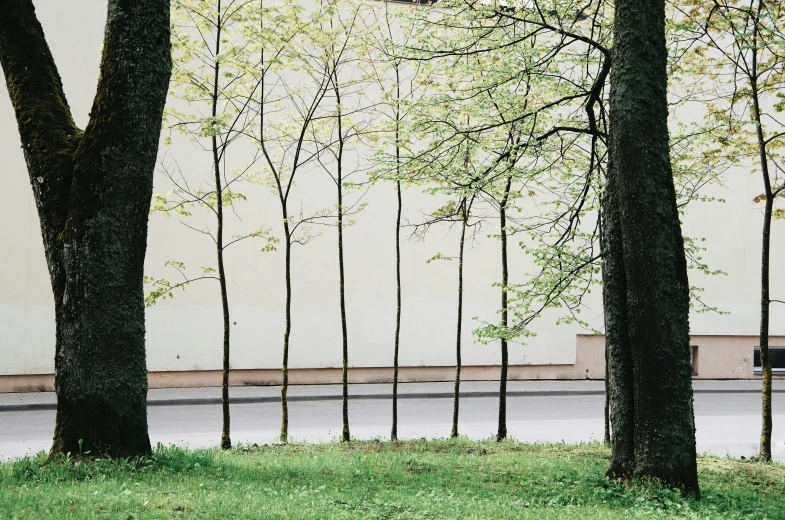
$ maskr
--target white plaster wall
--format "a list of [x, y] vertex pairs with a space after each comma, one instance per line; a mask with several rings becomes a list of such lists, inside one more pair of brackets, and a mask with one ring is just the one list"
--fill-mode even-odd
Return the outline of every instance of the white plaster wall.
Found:
[[[53, 372], [54, 328], [53, 304], [36, 214], [12, 110], [4, 84], [0, 78], [0, 163], [4, 189], [0, 191], [0, 344], [0, 374], [32, 374]], [[710, 266], [728, 271], [728, 276], [693, 280], [705, 288], [704, 300], [730, 313], [693, 315], [692, 334], [755, 334], [757, 330], [760, 208], [751, 201], [760, 191], [758, 178], [742, 170], [732, 173], [725, 187], [715, 189], [728, 203], [693, 206], [685, 219], [685, 234], [706, 237]], [[394, 236], [396, 192], [387, 184], [370, 190], [367, 209], [356, 217], [357, 224], [345, 231], [348, 319], [351, 367], [391, 366], [395, 315]], [[456, 262], [425, 262], [438, 251], [450, 256], [457, 252], [458, 234], [444, 227], [435, 229], [424, 242], [404, 242], [402, 254], [403, 308], [401, 339], [401, 365], [450, 365], [454, 360]], [[237, 368], [275, 368], [280, 366], [284, 304], [283, 251], [260, 253], [261, 244], [247, 241], [228, 249], [227, 264], [232, 320], [232, 367]], [[341, 352], [335, 228], [323, 228], [323, 236], [294, 251], [294, 292], [290, 363], [291, 368], [340, 367]], [[206, 280], [147, 311], [148, 368], [153, 371], [220, 368], [222, 328], [217, 284]], [[38, 14], [55, 57], [76, 122], [84, 127], [96, 85], [105, 11], [105, 0], [35, 0]], [[493, 319], [499, 297], [492, 285], [500, 270], [497, 241], [483, 236], [494, 230], [489, 226], [466, 255], [464, 363], [486, 365], [499, 363], [498, 345], [473, 344], [471, 316]], [[151, 276], [175, 279], [175, 273], [162, 266], [167, 259], [178, 259], [191, 268], [215, 263], [209, 241], [178, 224], [177, 220], [154, 215], [151, 219], [146, 271]], [[511, 364], [569, 364], [575, 361], [575, 335], [583, 331], [575, 326], [555, 326], [553, 313], [533, 325], [538, 335], [510, 348]], [[243, 221], [229, 219], [229, 235], [268, 226], [280, 237], [278, 203], [272, 194], [256, 185], [242, 188], [249, 200], [236, 208]], [[334, 205], [332, 184], [324, 173], [313, 170], [300, 179], [291, 206], [315, 209]], [[209, 172], [209, 156], [179, 140], [166, 150], [197, 178]], [[424, 211], [438, 207], [442, 202], [411, 189], [404, 191], [404, 217], [416, 223]], [[599, 328], [602, 320], [598, 287], [588, 300], [582, 317]], [[780, 265], [785, 254], [782, 222], [774, 224], [772, 266]], [[514, 282], [533, 269], [513, 246], [510, 272]], [[771, 334], [785, 334], [785, 306], [774, 304]], [[772, 277], [774, 298], [785, 298], [785, 279], [776, 269]], [[164, 192], [169, 188], [162, 175], [157, 175], [155, 191]]]

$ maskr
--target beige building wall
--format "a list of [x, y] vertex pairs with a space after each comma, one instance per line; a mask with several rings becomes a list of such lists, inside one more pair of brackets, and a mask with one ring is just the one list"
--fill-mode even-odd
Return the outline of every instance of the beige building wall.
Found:
[[[4, 82], [0, 78], [0, 165], [3, 182], [0, 198], [0, 372], [0, 388], [45, 387], [54, 366], [54, 310], [37, 218], [14, 118]], [[757, 332], [761, 207], [751, 201], [760, 192], [759, 179], [749, 171], [736, 170], [712, 193], [728, 202], [693, 205], [684, 218], [685, 235], [705, 237], [709, 266], [728, 272], [728, 276], [710, 277], [692, 275], [691, 283], [704, 288], [701, 298], [728, 314], [706, 313], [690, 316], [694, 336], [751, 337]], [[368, 206], [345, 233], [350, 361], [355, 380], [383, 380], [392, 361], [395, 312], [394, 241], [396, 194], [390, 185], [373, 186], [365, 200]], [[406, 379], [440, 379], [454, 362], [456, 262], [425, 262], [438, 252], [451, 256], [457, 252], [457, 229], [437, 228], [423, 241], [403, 241], [403, 318], [401, 334], [401, 361]], [[227, 263], [232, 320], [232, 365], [236, 382], [274, 382], [280, 362], [283, 331], [283, 252], [259, 253], [261, 244], [246, 241], [228, 250]], [[222, 328], [217, 283], [203, 282], [147, 310], [148, 365], [152, 385], [192, 385], [213, 377], [220, 366]], [[330, 382], [341, 361], [341, 353], [335, 228], [324, 228], [320, 238], [294, 250], [294, 299], [290, 362], [296, 382]], [[95, 90], [105, 14], [105, 0], [34, 0], [59, 69], [76, 123], [84, 127]], [[499, 296], [492, 284], [500, 278], [499, 242], [486, 236], [497, 231], [492, 222], [478, 234], [466, 257], [463, 357], [468, 378], [493, 378], [500, 358], [498, 345], [474, 343], [471, 331], [482, 320], [495, 321]], [[584, 357], [597, 348], [596, 338], [585, 338], [586, 330], [574, 325], [555, 326], [559, 313], [551, 312], [532, 325], [536, 335], [510, 347], [511, 377], [565, 378], [597, 377], [602, 367]], [[180, 260], [193, 269], [214, 264], [210, 243], [172, 219], [152, 215], [146, 267], [149, 276], [175, 278], [175, 273], [163, 264], [170, 259]], [[236, 208], [241, 218], [229, 221], [229, 235], [268, 226], [280, 237], [278, 205], [272, 193], [258, 186], [242, 187], [249, 200]], [[334, 205], [332, 184], [323, 172], [310, 171], [297, 184], [291, 206], [309, 211]], [[181, 139], [162, 150], [161, 161], [175, 158], [194, 179], [209, 173], [209, 156]], [[405, 219], [412, 224], [444, 202], [411, 188], [403, 192]], [[718, 347], [700, 351], [701, 372], [725, 374], [728, 366], [738, 367], [738, 353]], [[785, 300], [785, 277], [775, 267], [782, 264], [785, 241], [776, 238], [785, 231], [782, 222], [774, 222], [772, 295]], [[581, 317], [597, 329], [603, 328], [599, 285], [587, 298]], [[522, 282], [535, 268], [514, 245], [510, 262], [512, 282]], [[785, 305], [772, 304], [772, 334], [785, 336]], [[158, 174], [154, 190], [165, 193], [171, 186]], [[242, 153], [231, 158], [243, 164]], [[739, 377], [746, 369], [724, 377]]]

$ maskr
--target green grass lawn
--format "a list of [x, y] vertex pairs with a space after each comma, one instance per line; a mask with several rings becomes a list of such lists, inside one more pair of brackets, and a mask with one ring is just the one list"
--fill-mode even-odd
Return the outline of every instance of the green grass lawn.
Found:
[[700, 502], [682, 498], [677, 492], [639, 484], [626, 489], [603, 478], [608, 450], [600, 445], [529, 445], [512, 442], [462, 441], [361, 442], [348, 444], [300, 445], [242, 448], [226, 453], [216, 450], [190, 451], [160, 447], [151, 458], [135, 462], [100, 460], [88, 463], [60, 461], [44, 465], [44, 454], [0, 465], [0, 519], [103, 518], [126, 520], [187, 518], [214, 519], [278, 518], [303, 519], [361, 518], [410, 519], [482, 518], [589, 519], [642, 518], [785, 519], [785, 466], [701, 457], [699, 467], [703, 498]]

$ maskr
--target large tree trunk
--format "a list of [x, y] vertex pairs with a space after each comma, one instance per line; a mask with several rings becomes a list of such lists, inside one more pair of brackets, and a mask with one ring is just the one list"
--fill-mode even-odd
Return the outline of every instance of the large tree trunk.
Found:
[[608, 352], [606, 347], [605, 352], [605, 375], [604, 379], [605, 393], [604, 422], [604, 443], [607, 447], [611, 445], [610, 411], [610, 383], [608, 363]]
[[681, 488], [690, 494], [699, 495], [697, 475], [689, 338], [689, 289], [686, 263], [669, 154], [664, 0], [617, 0], [615, 4], [613, 60], [610, 97], [610, 157], [617, 174], [617, 192], [626, 285], [628, 331], [631, 347], [634, 383], [634, 440], [635, 474]]
[[132, 456], [150, 452], [146, 409], [147, 377], [144, 337], [143, 266], [146, 249], [147, 223], [162, 117], [171, 69], [168, 0], [109, 1], [99, 84], [87, 128], [83, 133], [74, 125], [58, 73], [31, 0], [0, 0], [0, 59], [15, 112], [39, 216], [55, 302], [56, 320], [56, 387], [58, 402], [52, 453], [88, 451], [116, 456]]
[[613, 429], [611, 440], [612, 451], [608, 476], [612, 478], [626, 478], [631, 476], [634, 466], [634, 389], [631, 348], [628, 333], [626, 286], [620, 219], [617, 195], [617, 174], [613, 162], [609, 160], [607, 178], [602, 200], [601, 245], [603, 260], [602, 266], [604, 315], [605, 319], [606, 381], [607, 399], [610, 405], [610, 419]]

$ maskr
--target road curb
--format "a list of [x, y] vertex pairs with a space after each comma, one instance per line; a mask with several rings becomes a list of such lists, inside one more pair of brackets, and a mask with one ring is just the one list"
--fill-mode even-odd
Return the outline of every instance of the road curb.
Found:
[[[552, 391], [507, 391], [507, 397], [538, 397], [561, 396], [605, 395], [604, 390], [568, 390], [562, 391], [554, 390]], [[148, 407], [159, 406], [188, 406], [221, 404], [221, 398], [178, 398], [174, 399], [156, 399], [148, 400]], [[25, 403], [0, 405], [0, 412], [47, 410], [56, 410], [56, 403]], [[398, 394], [398, 399], [443, 399], [455, 397], [452, 392], [415, 392], [411, 393]], [[230, 398], [230, 404], [251, 404], [280, 402], [280, 396], [261, 396], [259, 397], [242, 397]], [[342, 394], [317, 395], [291, 396], [287, 398], [289, 402], [342, 400]], [[697, 394], [742, 393], [760, 393], [760, 390], [750, 389], [697, 389], [692, 392]], [[376, 394], [349, 395], [350, 400], [360, 400], [391, 399], [392, 393]], [[478, 391], [474, 392], [461, 392], [461, 398], [479, 398], [496, 397], [498, 392]], [[773, 389], [772, 393], [785, 393], [785, 389]]]

